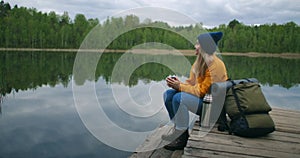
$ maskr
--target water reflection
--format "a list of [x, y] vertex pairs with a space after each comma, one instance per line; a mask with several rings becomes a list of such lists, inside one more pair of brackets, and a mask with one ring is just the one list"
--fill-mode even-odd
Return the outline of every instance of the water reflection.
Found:
[[274, 107], [278, 107], [286, 109], [293, 109], [300, 110], [300, 87], [298, 83], [298, 86], [294, 86], [288, 89], [283, 87], [279, 85], [267, 86], [262, 86], [263, 93], [264, 93], [268, 103]]
[[83, 157], [125, 157], [131, 154], [130, 153], [122, 152], [109, 147], [101, 143], [88, 132], [83, 125], [79, 117], [73, 104], [72, 91], [69, 84], [66, 89], [65, 86], [60, 84], [53, 87], [47, 86], [43, 86], [33, 91], [20, 91], [13, 95], [7, 95], [6, 100], [3, 104], [4, 113], [0, 120], [0, 146], [1, 144], [0, 153], [1, 157]]
[[[0, 73], [1, 77], [0, 82], [0, 92], [2, 95], [9, 94], [13, 91], [17, 92], [21, 90], [35, 89], [44, 85], [49, 85], [53, 87], [57, 84], [61, 84], [66, 87], [71, 80], [75, 55], [75, 53], [65, 53], [61, 52], [57, 53], [41, 52], [0, 52]], [[261, 57], [257, 58], [253, 58], [236, 56], [222, 56], [223, 59], [227, 67], [229, 76], [233, 79], [252, 77], [257, 78], [262, 84], [270, 86], [275, 85], [279, 85], [288, 89], [299, 84], [300, 82], [300, 73], [297, 72], [300, 67], [300, 59], [266, 58]], [[168, 67], [153, 63], [147, 63], [138, 68], [131, 76], [130, 81], [123, 82], [132, 86], [137, 84], [140, 79], [146, 82], [163, 80], [167, 75], [177, 73], [171, 71]], [[96, 70], [95, 75], [96, 81], [101, 77], [105, 79], [106, 83], [111, 83], [111, 75], [116, 62], [117, 62], [122, 55], [122, 53], [114, 53], [112, 54], [106, 54], [102, 55]], [[165, 55], [160, 55], [157, 60], [161, 61], [162, 63], [166, 62], [180, 63], [180, 57]], [[150, 56], [145, 57], [145, 55], [138, 54], [132, 56], [134, 60], [144, 60]], [[81, 85], [88, 79], [87, 77], [76, 81], [77, 84]], [[114, 82], [120, 83], [124, 81], [121, 75]], [[188, 60], [194, 61], [194, 57], [187, 57]], [[186, 75], [190, 72], [186, 72], [186, 74], [180, 74], [182, 75]], [[180, 64], [178, 64], [179, 70], [180, 68]]]
[[[44, 85], [47, 85], [53, 87], [58, 84], [62, 84], [65, 88], [69, 84], [73, 75], [72, 72], [76, 53], [64, 52], [55, 53], [47, 52], [0, 52], [0, 90], [1, 98], [13, 92], [18, 93], [19, 91], [30, 90], [34, 90]], [[223, 59], [227, 67], [229, 78], [236, 79], [251, 77], [257, 78], [263, 86], [267, 88], [275, 86], [282, 87], [282, 89], [275, 89], [280, 93], [286, 89], [297, 88], [300, 82], [300, 73], [297, 72], [300, 67], [300, 59], [290, 59], [263, 57], [252, 58], [237, 56], [222, 56]], [[111, 76], [115, 65], [123, 54], [121, 53], [102, 54], [96, 70], [95, 75], [96, 83], [101, 77], [107, 85], [113, 82], [119, 84], [125, 84], [125, 86], [133, 87], [137, 85], [140, 81], [146, 84], [156, 80], [158, 82], [164, 80], [167, 75], [172, 74], [187, 76], [189, 72], [179, 64], [182, 57], [179, 56], [163, 55], [158, 56], [141, 54], [133, 54], [129, 59], [133, 61], [145, 61], [146, 59], [153, 58], [161, 63], [171, 62], [177, 64], [178, 72], [173, 72], [167, 67], [163, 65], [155, 63], [151, 63], [143, 64], [133, 72], [129, 79], [124, 77], [121, 73], [111, 81]], [[90, 78], [75, 77], [74, 76], [77, 85], [83, 85]], [[186, 58], [191, 62], [195, 61], [195, 57], [191, 56]], [[0, 113], [2, 112], [1, 103], [0, 101]]]
[[1, 77], [0, 82], [0, 89], [2, 95], [9, 94], [14, 91], [17, 92], [23, 90], [35, 89], [44, 85], [49, 85], [53, 87], [57, 84], [62, 84], [66, 87], [70, 81], [70, 78], [72, 74], [72, 69], [74, 60], [76, 53], [57, 53], [35, 52], [0, 52], [0, 73]]
[[299, 71], [300, 65], [300, 59], [285, 59], [281, 58], [263, 57], [256, 57], [250, 58], [252, 57], [230, 56], [223, 56], [223, 58], [228, 70], [228, 75], [233, 79], [246, 78], [253, 77], [259, 79], [260, 83], [266, 86], [270, 86], [277, 85], [288, 89], [292, 87], [297, 86], [300, 82], [300, 75]]

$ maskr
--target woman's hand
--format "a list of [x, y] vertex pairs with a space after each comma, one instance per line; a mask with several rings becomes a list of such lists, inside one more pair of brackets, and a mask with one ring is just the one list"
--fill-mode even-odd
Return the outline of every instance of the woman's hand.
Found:
[[168, 77], [166, 80], [168, 86], [176, 90], [179, 90], [180, 86], [180, 82], [178, 78], [176, 77]]

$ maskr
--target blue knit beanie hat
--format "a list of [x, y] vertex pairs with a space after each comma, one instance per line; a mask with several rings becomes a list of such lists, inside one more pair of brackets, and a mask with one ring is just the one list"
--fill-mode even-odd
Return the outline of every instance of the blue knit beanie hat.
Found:
[[198, 37], [198, 41], [200, 44], [202, 49], [208, 54], [212, 54], [216, 51], [218, 43], [218, 41], [222, 38], [223, 34], [222, 32], [211, 32], [209, 33], [204, 33], [199, 35]]

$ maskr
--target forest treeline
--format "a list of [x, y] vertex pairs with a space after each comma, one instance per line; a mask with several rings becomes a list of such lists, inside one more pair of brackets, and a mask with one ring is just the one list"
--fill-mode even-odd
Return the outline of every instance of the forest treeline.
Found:
[[[137, 29], [132, 30], [121, 35], [108, 45], [106, 49], [122, 49], [126, 50], [143, 43], [148, 42], [156, 42], [165, 44], [173, 47], [177, 49], [193, 49], [193, 43], [182, 37], [182, 33], [194, 36], [196, 42], [197, 33], [202, 29], [202, 23], [188, 26], [171, 26], [163, 22], [152, 21], [151, 19], [146, 19], [142, 21], [137, 17], [133, 15], [129, 15], [125, 17], [112, 17], [101, 23], [96, 19], [88, 19], [82, 14], [77, 14], [73, 21], [69, 16], [67, 11], [60, 15], [54, 12], [44, 13], [33, 8], [20, 7], [16, 5], [12, 8], [9, 3], [1, 1], [0, 6], [0, 47], [5, 48], [79, 48], [84, 39], [92, 29], [96, 26], [100, 29], [106, 30], [109, 32], [120, 29], [136, 27]], [[215, 28], [207, 29], [207, 31], [221, 31], [225, 34], [219, 45], [219, 49], [223, 52], [256, 52], [279, 53], [300, 53], [300, 45], [298, 44], [300, 40], [300, 30], [299, 25], [292, 21], [284, 24], [267, 24], [252, 26], [246, 25], [235, 19], [226, 24], [222, 24]], [[146, 27], [153, 25], [161, 27]]]

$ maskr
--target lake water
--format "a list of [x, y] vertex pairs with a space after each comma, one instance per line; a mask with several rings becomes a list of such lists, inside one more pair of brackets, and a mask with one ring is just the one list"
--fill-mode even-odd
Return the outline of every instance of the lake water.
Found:
[[[160, 124], [165, 124], [168, 120], [166, 112], [161, 104], [160, 96], [166, 87], [163, 79], [170, 74], [176, 74], [183, 79], [188, 75], [188, 67], [181, 65], [182, 56], [160, 55], [135, 55], [131, 54], [119, 68], [114, 68], [124, 54], [103, 54], [92, 78], [73, 75], [73, 69], [76, 53], [23, 52], [0, 52], [0, 88], [1, 92], [0, 137], [0, 157], [128, 157], [132, 152], [118, 150], [122, 147], [112, 145], [114, 138], [110, 138], [112, 142], [106, 143], [107, 139], [103, 138], [103, 143], [96, 138], [94, 133], [87, 129], [87, 125], [84, 118], [84, 112], [88, 112], [88, 120], [96, 116], [103, 120], [107, 118], [121, 128], [129, 131], [142, 132], [153, 130]], [[227, 67], [230, 78], [235, 79], [254, 77], [259, 80], [267, 100], [272, 107], [278, 107], [286, 109], [300, 110], [300, 75], [299, 71], [300, 65], [300, 59], [265, 58], [263, 57], [255, 58], [231, 56], [222, 56]], [[95, 85], [95, 92], [106, 116], [97, 116], [93, 109], [76, 107], [72, 86], [79, 87], [91, 84]], [[122, 68], [127, 68], [136, 61], [144, 61], [142, 65], [137, 67], [128, 75], [128, 71], [122, 71]], [[140, 109], [133, 107], [116, 107], [115, 105], [131, 104], [132, 100], [127, 100], [132, 97], [136, 104], [145, 105]], [[102, 136], [109, 135], [109, 126], [104, 126], [100, 120], [98, 129], [102, 130]], [[79, 94], [85, 98], [89, 97], [88, 89], [82, 89]], [[126, 140], [122, 133], [116, 133], [120, 135], [114, 139]], [[194, 61], [195, 57], [187, 57], [184, 61]], [[166, 67], [163, 63], [170, 63], [171, 67]], [[135, 116], [142, 112], [143, 116]], [[152, 98], [159, 98], [157, 102]], [[150, 108], [144, 112], [143, 108]], [[128, 109], [131, 113], [126, 113]], [[130, 96], [126, 96], [127, 92]], [[137, 137], [136, 139], [144, 139]]]

